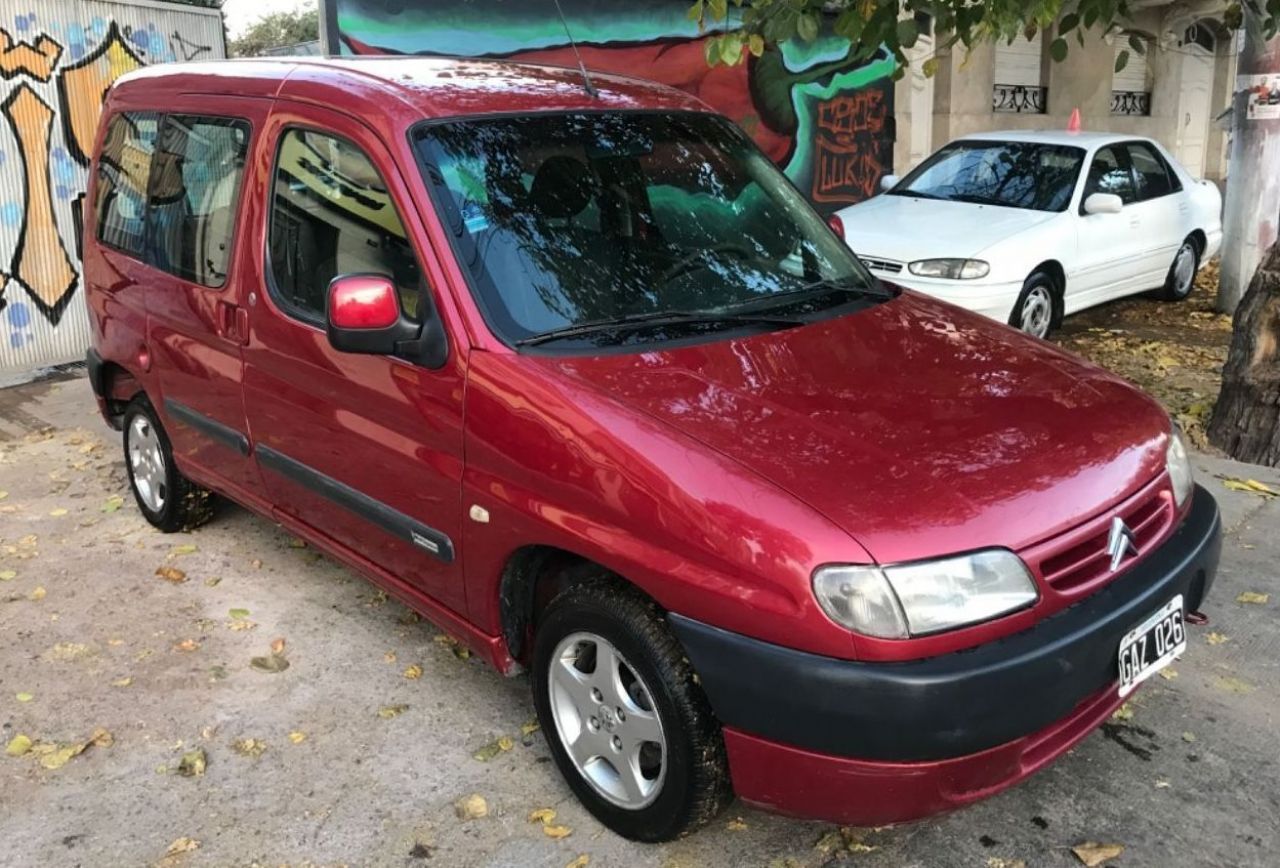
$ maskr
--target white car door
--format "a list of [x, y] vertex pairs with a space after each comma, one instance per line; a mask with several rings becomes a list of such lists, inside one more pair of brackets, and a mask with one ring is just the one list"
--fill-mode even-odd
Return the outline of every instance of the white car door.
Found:
[[[1141, 270], [1140, 215], [1135, 213], [1136, 189], [1127, 156], [1122, 147], [1114, 145], [1101, 148], [1094, 154], [1086, 176], [1085, 185], [1077, 215], [1078, 254], [1074, 270], [1069, 272], [1064, 302], [1065, 312], [1069, 313], [1131, 291], [1137, 282]], [[1117, 194], [1125, 205], [1119, 213], [1086, 214], [1082, 204], [1093, 193]]]
[[1183, 188], [1168, 165], [1150, 144], [1136, 141], [1125, 144], [1134, 173], [1137, 200], [1131, 208], [1139, 219], [1141, 259], [1136, 290], [1152, 289], [1163, 284], [1176, 253], [1187, 233], [1184, 227], [1189, 218], [1190, 205], [1188, 192]]

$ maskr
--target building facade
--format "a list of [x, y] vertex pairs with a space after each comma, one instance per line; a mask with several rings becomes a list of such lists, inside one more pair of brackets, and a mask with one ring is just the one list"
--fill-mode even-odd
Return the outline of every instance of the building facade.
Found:
[[[1033, 39], [935, 52], [931, 34], [912, 50], [913, 60], [937, 56], [937, 73], [931, 80], [922, 75], [918, 62], [896, 85], [895, 172], [902, 174], [944, 143], [970, 133], [1006, 129], [1064, 128], [1073, 110], [1079, 109], [1083, 129], [1147, 135], [1163, 143], [1193, 175], [1221, 181], [1226, 175], [1226, 134], [1215, 120], [1232, 103], [1238, 39], [1223, 27], [1220, 18], [1225, 2], [1135, 3], [1134, 27], [1158, 37], [1145, 56], [1132, 50], [1125, 35], [1104, 37], [1091, 30], [1081, 46], [1071, 34], [1067, 58], [1058, 64], [1050, 59], [1048, 48], [1056, 33], [1039, 33]], [[1119, 72], [1114, 71], [1119, 52], [1129, 50], [1128, 64]]]
[[0, 181], [0, 374], [82, 359], [89, 344], [89, 324], [81, 285], [80, 244], [88, 166], [104, 97], [112, 82], [128, 71], [145, 65], [226, 56], [221, 15], [218, 10], [145, 0], [0, 0]]

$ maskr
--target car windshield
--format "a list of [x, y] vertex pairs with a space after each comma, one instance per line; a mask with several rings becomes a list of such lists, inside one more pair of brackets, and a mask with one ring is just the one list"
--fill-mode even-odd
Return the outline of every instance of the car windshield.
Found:
[[1062, 211], [1069, 205], [1086, 151], [1080, 147], [1036, 143], [970, 140], [954, 142], [942, 148], [891, 190], [891, 194], [1045, 211]]
[[[547, 342], [548, 336], [596, 344], [650, 342], [751, 323], [785, 327], [783, 316], [811, 318], [848, 309], [850, 301], [884, 296], [874, 279], [776, 167], [732, 123], [708, 113], [610, 112], [540, 114], [424, 123], [413, 132], [426, 176], [490, 326], [509, 344]], [[627, 327], [604, 334], [621, 319]]]

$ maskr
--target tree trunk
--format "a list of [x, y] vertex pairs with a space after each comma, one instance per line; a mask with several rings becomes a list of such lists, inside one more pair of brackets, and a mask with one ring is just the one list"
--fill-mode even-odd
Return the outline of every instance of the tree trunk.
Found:
[[1267, 252], [1234, 314], [1232, 343], [1223, 373], [1222, 388], [1207, 431], [1210, 442], [1237, 460], [1280, 467], [1280, 244], [1278, 240]]

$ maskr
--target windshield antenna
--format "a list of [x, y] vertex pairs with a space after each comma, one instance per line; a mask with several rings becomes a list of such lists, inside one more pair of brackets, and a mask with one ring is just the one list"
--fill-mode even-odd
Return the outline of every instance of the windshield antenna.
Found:
[[585, 66], [560, 4], [560, 0], [553, 0], [565, 32], [568, 38], [582, 76], [586, 93], [592, 98], [598, 98], [598, 93]]

